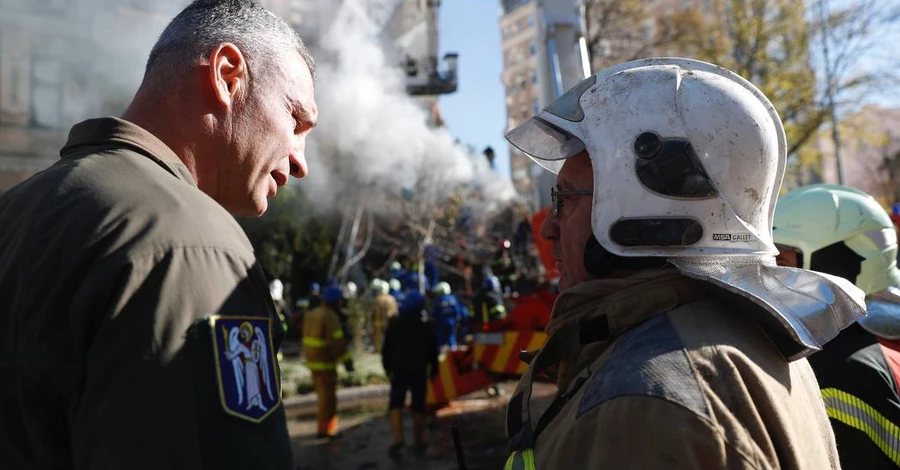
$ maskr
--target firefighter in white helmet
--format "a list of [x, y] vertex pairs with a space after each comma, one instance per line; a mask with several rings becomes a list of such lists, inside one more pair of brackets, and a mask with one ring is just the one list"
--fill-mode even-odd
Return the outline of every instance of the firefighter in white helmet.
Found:
[[[771, 223], [787, 157], [784, 130], [774, 107], [756, 87], [727, 69], [690, 59], [664, 58], [630, 62], [607, 69], [581, 82], [530, 120], [507, 133], [510, 143], [558, 175], [552, 193], [552, 213], [541, 227], [541, 235], [552, 242], [561, 277], [545, 346], [535, 355], [508, 404], [507, 419], [511, 453], [506, 468], [639, 468], [643, 469], [752, 468], [811, 469], [837, 468], [837, 450], [815, 377], [805, 357], [865, 313], [862, 292], [847, 281], [775, 265]], [[531, 415], [532, 379], [540, 373], [556, 375], [559, 394], [541, 418]], [[802, 282], [804, 292], [785, 287]]]
[[874, 198], [863, 192], [839, 185], [811, 185], [793, 191], [779, 198], [774, 221], [774, 240], [780, 252], [778, 259], [780, 265], [800, 267], [834, 275], [850, 280], [866, 293], [868, 315], [849, 327], [809, 359], [817, 376], [834, 430], [842, 467], [846, 469], [897, 469], [900, 465], [900, 346], [900, 273], [897, 267], [897, 235], [890, 217]]

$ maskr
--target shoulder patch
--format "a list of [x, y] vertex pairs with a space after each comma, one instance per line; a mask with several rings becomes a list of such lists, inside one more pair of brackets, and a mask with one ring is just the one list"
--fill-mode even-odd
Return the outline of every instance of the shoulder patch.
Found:
[[627, 332], [617, 343], [608, 360], [589, 379], [577, 411], [578, 417], [607, 401], [620, 396], [633, 395], [644, 395], [658, 397], [681, 405], [700, 415], [708, 417], [708, 412], [703, 395], [681, 341], [667, 315], [659, 315]]
[[270, 318], [235, 316], [211, 316], [209, 320], [220, 400], [225, 412], [230, 415], [256, 423], [261, 422], [281, 404], [281, 395], [280, 382], [276, 369], [271, 327], [272, 322]]

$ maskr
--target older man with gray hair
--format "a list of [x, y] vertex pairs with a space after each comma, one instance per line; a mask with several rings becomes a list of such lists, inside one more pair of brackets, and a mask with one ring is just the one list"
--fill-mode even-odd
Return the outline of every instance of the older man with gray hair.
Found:
[[251, 0], [201, 0], [191, 3], [168, 25], [150, 54], [142, 84], [123, 116], [87, 120], [74, 126], [56, 164], [7, 192], [0, 200], [0, 432], [0, 468], [92, 468], [165, 469], [294, 468], [281, 398], [276, 355], [282, 337], [264, 275], [248, 240], [231, 215], [260, 216], [267, 208], [267, 202], [290, 177], [306, 176], [305, 139], [315, 125], [318, 113], [314, 98], [315, 65], [306, 45], [285, 22]]

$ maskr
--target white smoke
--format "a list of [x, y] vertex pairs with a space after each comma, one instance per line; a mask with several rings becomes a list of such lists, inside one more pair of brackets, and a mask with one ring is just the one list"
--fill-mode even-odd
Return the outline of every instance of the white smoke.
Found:
[[318, 46], [314, 52], [318, 69], [317, 102], [320, 112], [320, 125], [313, 131], [307, 155], [311, 174], [298, 184], [320, 204], [337, 204], [337, 210], [347, 203], [363, 202], [366, 206], [379, 212], [390, 212], [396, 198], [405, 192], [415, 198], [428, 198], [430, 203], [439, 203], [459, 187], [480, 192], [488, 202], [478, 210], [494, 209], [512, 199], [515, 193], [509, 181], [492, 171], [483, 156], [472, 154], [443, 129], [429, 128], [427, 110], [405, 91], [405, 77], [398, 65], [390, 60], [393, 51], [386, 50], [379, 28], [369, 18], [358, 0], [345, 0], [330, 25], [321, 36], [310, 41]]
[[[428, 128], [426, 110], [405, 92], [405, 76], [381, 37], [381, 33], [358, 0], [308, 0], [320, 18], [327, 18], [330, 26], [316, 25], [315, 31], [299, 31], [312, 46], [319, 68], [317, 99], [320, 112], [320, 126], [314, 130], [308, 144], [309, 176], [297, 184], [324, 209], [344, 211], [343, 201], [365, 201], [368, 207], [390, 214], [392, 202], [405, 192], [438, 203], [460, 186], [482, 193], [488, 204], [472, 204], [479, 212], [496, 208], [514, 198], [514, 190], [506, 179], [490, 170], [484, 156], [471, 154], [443, 129]], [[14, 21], [0, 21], [0, 38], [17, 38], [22, 35], [4, 35], [4, 31], [21, 31], [14, 25], [36, 16], [67, 21], [74, 32], [53, 34], [27, 33], [23, 42], [7, 42], [3, 48], [17, 47], [34, 50], [31, 65], [23, 64], [24, 73], [33, 68], [35, 76], [19, 76], [32, 84], [32, 108], [36, 110], [33, 119], [40, 127], [58, 129], [62, 135], [78, 121], [102, 115], [121, 115], [140, 84], [149, 51], [166, 25], [191, 0], [159, 0], [139, 5], [109, 0], [84, 0], [67, 8], [62, 0], [35, 3], [30, 0], [11, 0], [10, 10], [5, 11]], [[285, 2], [270, 0], [261, 2], [278, 14], [288, 15]], [[473, 118], [477, 118], [477, 106], [473, 106]]]

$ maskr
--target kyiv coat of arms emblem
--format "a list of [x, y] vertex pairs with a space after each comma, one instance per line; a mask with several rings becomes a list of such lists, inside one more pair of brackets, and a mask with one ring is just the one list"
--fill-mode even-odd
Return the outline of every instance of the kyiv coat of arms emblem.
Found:
[[271, 319], [258, 317], [226, 316], [213, 316], [209, 319], [217, 373], [219, 394], [223, 407], [228, 414], [254, 422], [261, 422], [281, 403], [280, 382], [277, 375], [271, 331]]

